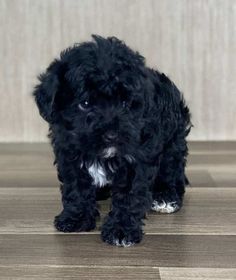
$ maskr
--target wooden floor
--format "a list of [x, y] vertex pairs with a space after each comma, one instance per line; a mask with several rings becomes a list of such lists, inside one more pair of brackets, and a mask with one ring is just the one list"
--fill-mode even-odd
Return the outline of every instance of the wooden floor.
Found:
[[[112, 247], [101, 242], [99, 234], [100, 220], [97, 230], [89, 233], [67, 234], [56, 232], [52, 225], [53, 218], [61, 209], [59, 189], [55, 170], [52, 164], [52, 153], [48, 144], [0, 144], [0, 280], [17, 279], [17, 280], [30, 279], [50, 280], [55, 279], [85, 279], [89, 280], [110, 279], [154, 279], [171, 280], [236, 279], [236, 143], [227, 143], [190, 143], [190, 153], [187, 172], [192, 185], [187, 189], [184, 206], [178, 213], [167, 215], [149, 213], [145, 228], [146, 236], [141, 244], [128, 248]], [[101, 204], [101, 221], [109, 207], [109, 200]]]

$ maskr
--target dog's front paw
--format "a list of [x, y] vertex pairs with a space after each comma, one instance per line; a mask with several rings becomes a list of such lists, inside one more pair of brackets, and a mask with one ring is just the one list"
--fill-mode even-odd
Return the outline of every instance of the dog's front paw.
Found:
[[76, 219], [72, 218], [62, 211], [62, 213], [55, 217], [54, 221], [54, 225], [55, 227], [58, 231], [67, 232], [73, 232], [88, 231], [93, 230], [96, 226], [95, 218], [89, 217], [91, 218], [82, 218]]
[[143, 233], [141, 228], [130, 229], [126, 229], [122, 227], [118, 224], [114, 224], [112, 225], [109, 223], [105, 223], [102, 228], [101, 237], [103, 241], [111, 245], [114, 245], [122, 247], [129, 247], [141, 241], [143, 236]]
[[155, 194], [154, 199], [151, 206], [151, 210], [161, 213], [168, 214], [176, 212], [180, 209], [182, 205], [182, 201], [177, 194], [168, 192], [164, 192]]

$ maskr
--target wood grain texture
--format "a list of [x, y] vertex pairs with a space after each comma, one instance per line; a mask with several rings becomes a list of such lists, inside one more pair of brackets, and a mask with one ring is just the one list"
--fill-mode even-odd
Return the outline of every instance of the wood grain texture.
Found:
[[227, 187], [236, 187], [236, 169], [234, 170], [230, 170], [224, 169], [226, 170], [211, 171], [211, 176], [216, 183], [217, 186], [220, 187], [224, 186]]
[[[32, 144], [26, 143], [23, 144], [19, 143], [10, 144], [6, 144], [0, 143], [0, 171], [8, 171], [12, 170], [17, 171], [42, 171], [55, 172], [55, 166], [53, 166], [54, 158], [53, 154], [52, 149], [48, 144], [37, 143]], [[214, 152], [206, 153], [200, 150], [195, 150], [198, 148], [190, 148], [190, 153], [187, 160], [187, 170], [190, 172], [194, 171], [196, 175], [196, 173], [205, 169], [212, 171], [217, 170], [235, 170], [236, 164], [236, 155], [235, 151], [233, 147], [226, 149], [228, 150], [224, 153], [222, 149], [220, 152]], [[227, 143], [225, 145], [227, 148]]]
[[199, 170], [206, 169], [210, 171], [217, 171], [221, 170], [222, 171], [227, 170], [231, 171], [235, 170], [236, 164], [236, 154], [195, 154], [193, 155], [189, 155], [187, 163], [187, 167], [191, 170]]
[[19, 267], [11, 266], [0, 266], [0, 280], [6, 280], [10, 279], [19, 280], [63, 280], [67, 279], [82, 280], [107, 280], [111, 279], [118, 280], [131, 280], [135, 279], [140, 280], [160, 280], [159, 269], [154, 267], [136, 267], [138, 266], [129, 267], [121, 266], [123, 267], [101, 266], [60, 266], [47, 266], [39, 266], [37, 265], [25, 266], [24, 265]]
[[[52, 172], [56, 170], [55, 166], [53, 164], [54, 158], [49, 154], [43, 155], [45, 154], [37, 154], [31, 153], [33, 154], [26, 154], [17, 156], [11, 155], [2, 155], [0, 159], [0, 170], [5, 171], [13, 170], [16, 171], [26, 171], [24, 170], [35, 171], [39, 170], [42, 171], [48, 171]], [[199, 171], [205, 169], [212, 171], [216, 170], [220, 170], [224, 171], [225, 169], [231, 171], [235, 170], [236, 162], [236, 155], [201, 155], [195, 154], [197, 155], [189, 155], [187, 162], [187, 170], [190, 172], [195, 171]]]
[[[56, 168], [53, 164], [54, 158], [52, 151], [52, 149], [49, 144], [36, 143], [32, 144], [28, 143], [15, 144], [2, 144], [0, 146], [0, 187], [58, 187], [59, 183], [57, 179]], [[204, 143], [198, 144], [194, 142], [190, 142], [190, 155], [188, 159], [187, 174], [192, 187], [230, 187], [235, 185], [235, 167], [236, 155], [234, 151], [235, 146], [232, 142], [228, 147], [228, 143], [207, 143], [204, 147]], [[215, 180], [211, 177], [214, 176]]]
[[160, 268], [160, 270], [161, 280], [212, 280], [235, 280], [236, 278], [236, 269], [218, 269], [216, 268], [212, 269], [206, 268], [208, 269], [200, 268]]
[[[54, 171], [53, 169], [52, 171], [50, 167], [50, 170], [39, 170], [41, 171], [34, 170], [33, 171], [27, 170], [29, 171], [23, 170], [12, 170], [0, 171], [0, 188], [16, 188], [14, 187], [21, 188], [59, 188], [60, 183], [57, 178], [56, 167]], [[195, 183], [194, 186], [198, 186], [205, 185], [206, 183], [206, 179], [203, 181], [205, 182]]]
[[[33, 162], [31, 166], [35, 166], [35, 167], [34, 171], [26, 168], [22, 170], [15, 170], [10, 168], [6, 170], [0, 170], [0, 188], [5, 187], [3, 188], [10, 187], [27, 187], [31, 188], [34, 187], [38, 188], [38, 187], [42, 188], [47, 187], [51, 188], [52, 187], [58, 187], [60, 184], [57, 178], [56, 168], [51, 166], [48, 164], [48, 168], [36, 171], [38, 170], [35, 169], [39, 166], [37, 164], [36, 167]], [[224, 187], [229, 187], [233, 185], [235, 181], [234, 180], [234, 173], [232, 173], [232, 178], [224, 177], [225, 173], [224, 172], [218, 180], [218, 173], [214, 173], [217, 177], [217, 185], [213, 180], [209, 172], [204, 170], [187, 170], [187, 175], [191, 183], [191, 187], [217, 187], [215, 186]], [[222, 183], [222, 180], [227, 183], [226, 184]], [[48, 162], [50, 163], [50, 159]]]
[[97, 229], [89, 233], [80, 233], [66, 234], [57, 232], [52, 225], [53, 218], [61, 209], [60, 194], [55, 169], [52, 165], [53, 157], [50, 146], [46, 144], [0, 144], [0, 276], [0, 280], [21, 280], [92, 279], [146, 279], [169, 280], [231, 280], [236, 279], [236, 187], [234, 152], [235, 144], [219, 143], [190, 143], [190, 161], [187, 173], [193, 185], [187, 189], [184, 206], [179, 212], [171, 215], [162, 215], [150, 212], [147, 216], [144, 239], [142, 243], [130, 248], [120, 248], [107, 245], [100, 240], [100, 226], [109, 208], [110, 200], [100, 202], [100, 208], [101, 217], [97, 224]]
[[188, 142], [189, 152], [192, 154], [203, 154], [207, 155], [212, 154], [222, 154], [226, 155], [231, 154], [235, 154], [236, 152], [236, 142], [234, 141], [190, 141]]
[[235, 268], [236, 250], [236, 236], [213, 236], [165, 235], [145, 236], [142, 242], [138, 245], [127, 248], [121, 248], [103, 243], [98, 235], [36, 235], [0, 235], [0, 264], [3, 265], [62, 265], [66, 264], [75, 265], [88, 265], [131, 266], [140, 266], [189, 267], [198, 267]]
[[0, 38], [1, 42], [0, 61], [0, 71], [1, 75], [0, 88], [0, 126], [1, 130], [0, 141], [46, 141], [47, 125], [39, 116], [30, 94], [36, 82], [36, 76], [45, 69], [51, 60], [58, 55], [61, 50], [76, 42], [90, 39], [92, 32], [105, 36], [114, 35], [126, 41], [128, 45], [141, 52], [147, 59], [147, 64], [152, 67], [156, 67], [170, 76], [184, 93], [192, 111], [194, 127], [190, 139], [201, 140], [218, 139], [236, 139], [236, 128], [234, 118], [236, 111], [235, 85], [236, 63], [235, 49], [236, 43], [236, 0], [202, 0], [194, 1], [184, 0], [180, 1], [172, 0], [136, 0], [132, 1], [120, 0], [42, 0], [38, 1], [24, 0], [0, 0]]
[[[187, 190], [183, 207], [179, 212], [169, 215], [158, 214], [154, 212], [149, 212], [145, 221], [146, 226], [144, 227], [145, 233], [155, 235], [165, 234], [176, 235], [174, 234], [195, 235], [236, 235], [236, 203], [236, 188], [192, 188]], [[54, 229], [53, 224], [54, 216], [58, 214], [61, 210], [61, 199], [59, 189], [55, 188], [0, 188], [0, 234], [61, 234]], [[101, 218], [97, 220], [97, 229], [88, 234], [100, 234], [100, 227], [104, 219], [110, 208], [110, 200], [99, 202]]]
[[[208, 170], [200, 169], [194, 170], [193, 168], [193, 171], [190, 165], [189, 166], [186, 171], [186, 174], [188, 179], [190, 183], [190, 187], [208, 187], [206, 188], [212, 187], [216, 187], [216, 183], [215, 182], [212, 178]], [[224, 187], [224, 185], [221, 185], [221, 187]], [[1, 174], [0, 176], [0, 181], [1, 179]], [[13, 177], [14, 179], [14, 176]]]
[[[18, 187], [23, 188], [27, 187], [31, 188], [38, 187], [42, 188], [47, 187], [59, 187], [59, 182], [57, 178], [56, 168], [49, 166], [49, 170], [0, 170], [0, 188], [13, 187]], [[187, 169], [187, 176], [191, 184], [191, 187], [220, 187], [222, 188], [227, 187], [231, 187], [235, 186], [236, 176], [234, 171], [217, 172], [210, 172], [203, 170], [191, 170]], [[211, 179], [214, 175], [215, 180]]]
[[[236, 152], [236, 141], [190, 141], [192, 140], [188, 141], [189, 153], [192, 154], [201, 154], [205, 155], [212, 154], [235, 154]], [[33, 142], [33, 143], [28, 142], [26, 143], [19, 143], [15, 142], [9, 143], [2, 143], [1, 141], [0, 146], [0, 153], [3, 154], [12, 154], [17, 155], [22, 154], [26, 154], [34, 152], [47, 153], [52, 154], [52, 149], [50, 143]]]

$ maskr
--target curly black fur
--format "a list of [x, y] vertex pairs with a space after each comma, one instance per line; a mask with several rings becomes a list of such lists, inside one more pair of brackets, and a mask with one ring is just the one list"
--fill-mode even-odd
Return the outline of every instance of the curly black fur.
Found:
[[44, 73], [39, 77], [40, 83], [33, 93], [41, 115], [49, 124], [49, 134], [55, 155], [55, 161], [61, 186], [63, 210], [55, 219], [54, 225], [58, 230], [66, 232], [77, 231], [88, 231], [94, 229], [96, 225], [96, 218], [99, 214], [96, 201], [103, 196], [103, 187], [107, 197], [111, 193], [112, 201], [111, 209], [102, 228], [102, 241], [120, 246], [128, 246], [141, 241], [143, 235], [142, 227], [146, 212], [151, 209], [161, 212], [171, 213], [178, 210], [181, 206], [187, 179], [184, 172], [186, 163], [187, 149], [186, 139], [191, 127], [189, 111], [179, 90], [166, 76], [145, 66], [144, 58], [138, 53], [133, 51], [121, 41], [114, 37], [104, 38], [93, 35], [93, 41], [75, 45], [62, 52], [60, 58], [53, 61]]

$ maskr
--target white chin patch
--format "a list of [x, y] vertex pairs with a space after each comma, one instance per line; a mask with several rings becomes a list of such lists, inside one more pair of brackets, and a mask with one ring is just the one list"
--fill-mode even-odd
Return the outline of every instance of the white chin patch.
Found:
[[88, 167], [88, 171], [93, 180], [93, 184], [99, 187], [102, 187], [110, 183], [111, 183], [107, 178], [106, 173], [104, 169], [98, 162], [94, 162], [91, 166]]
[[162, 200], [162, 202], [157, 202], [159, 201], [154, 200], [151, 207], [152, 210], [160, 213], [171, 213], [176, 212], [179, 208], [179, 207], [176, 202], [167, 202], [166, 204], [166, 202]]
[[103, 158], [111, 158], [115, 156], [117, 151], [118, 150], [114, 147], [107, 147], [109, 148], [105, 148], [103, 151]]

